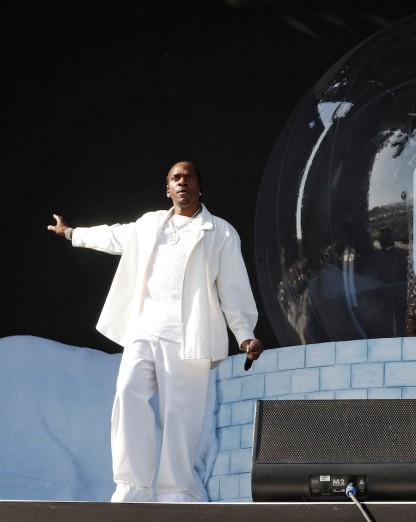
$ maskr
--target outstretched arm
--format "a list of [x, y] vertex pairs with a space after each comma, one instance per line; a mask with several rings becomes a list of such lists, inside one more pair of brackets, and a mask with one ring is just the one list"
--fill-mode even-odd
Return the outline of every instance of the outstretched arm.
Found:
[[134, 227], [134, 223], [123, 224], [103, 225], [88, 227], [78, 227], [74, 228], [70, 227], [68, 223], [63, 216], [54, 213], [53, 216], [56, 221], [56, 225], [48, 225], [47, 229], [60, 236], [64, 237], [71, 242], [74, 247], [78, 247], [89, 248], [111, 254], [118, 255], [122, 254], [131, 236]]

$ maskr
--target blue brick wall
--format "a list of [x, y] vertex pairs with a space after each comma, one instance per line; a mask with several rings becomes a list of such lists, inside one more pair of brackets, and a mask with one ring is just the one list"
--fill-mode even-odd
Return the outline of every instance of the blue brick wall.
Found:
[[251, 489], [251, 466], [255, 400], [322, 399], [383, 399], [416, 398], [416, 337], [321, 343], [266, 350], [247, 373], [244, 369], [245, 354], [231, 356], [217, 368], [217, 432], [219, 451], [212, 474], [207, 486], [208, 495], [211, 502], [252, 502]]

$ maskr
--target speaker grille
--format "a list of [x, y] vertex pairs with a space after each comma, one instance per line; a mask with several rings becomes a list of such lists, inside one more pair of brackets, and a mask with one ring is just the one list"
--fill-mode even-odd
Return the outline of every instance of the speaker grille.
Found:
[[358, 399], [354, 400], [271, 400], [257, 401], [256, 421], [255, 460], [259, 463], [304, 463], [347, 462], [351, 463], [362, 462], [410, 462], [415, 460], [416, 452], [416, 400], [410, 399]]

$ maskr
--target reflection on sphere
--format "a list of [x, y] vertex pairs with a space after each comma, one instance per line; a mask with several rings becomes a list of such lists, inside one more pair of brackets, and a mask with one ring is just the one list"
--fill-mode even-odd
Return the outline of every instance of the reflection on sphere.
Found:
[[306, 95], [291, 116], [278, 139], [263, 175], [256, 211], [256, 265], [263, 303], [276, 336], [282, 346], [331, 341], [342, 341], [366, 338], [398, 337], [416, 334], [416, 306], [413, 265], [413, 198], [416, 173], [416, 16], [412, 16], [377, 33], [339, 60]]

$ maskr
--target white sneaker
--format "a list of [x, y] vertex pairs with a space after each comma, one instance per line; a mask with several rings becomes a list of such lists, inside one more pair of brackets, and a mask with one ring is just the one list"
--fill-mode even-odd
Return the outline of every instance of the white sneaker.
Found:
[[156, 495], [157, 502], [165, 503], [182, 502], [186, 502], [197, 503], [202, 502], [201, 499], [197, 498], [185, 493], [179, 492], [175, 493], [168, 493], [160, 494]]
[[129, 484], [118, 482], [116, 489], [111, 498], [111, 502], [153, 502], [153, 492], [152, 488], [146, 488], [138, 487]]

